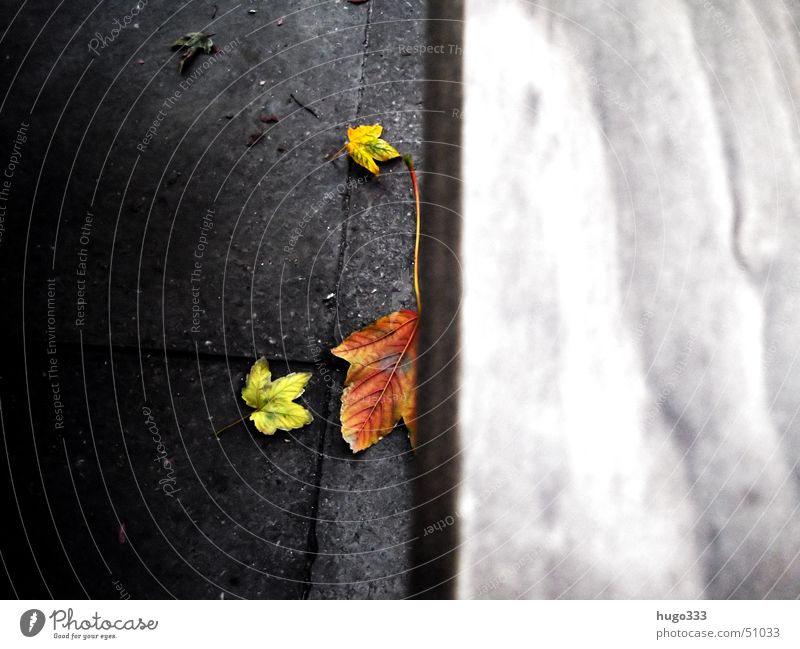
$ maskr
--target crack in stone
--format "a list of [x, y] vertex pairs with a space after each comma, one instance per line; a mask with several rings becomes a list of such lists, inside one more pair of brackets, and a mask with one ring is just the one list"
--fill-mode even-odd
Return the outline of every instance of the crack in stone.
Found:
[[[323, 428], [318, 445], [315, 475], [315, 497], [312, 505], [306, 552], [310, 555], [305, 583], [301, 599], [308, 599], [314, 586], [313, 573], [318, 555], [319, 543], [317, 531], [317, 517], [321, 494], [322, 473], [324, 460], [324, 445], [329, 425], [326, 424]], [[364, 29], [363, 54], [361, 63], [355, 114], [357, 118], [362, 111], [365, 77], [373, 6], [370, 2], [367, 12]], [[343, 270], [348, 238], [348, 226], [351, 209], [352, 184], [347, 181], [342, 208], [345, 218], [342, 229], [337, 267], [336, 279], [337, 283]], [[325, 422], [329, 421], [331, 417], [331, 403], [334, 396], [330, 384], [325, 390]], [[348, 181], [353, 175], [353, 164], [348, 160]], [[334, 339], [338, 323], [338, 315], [333, 322], [332, 340]]]

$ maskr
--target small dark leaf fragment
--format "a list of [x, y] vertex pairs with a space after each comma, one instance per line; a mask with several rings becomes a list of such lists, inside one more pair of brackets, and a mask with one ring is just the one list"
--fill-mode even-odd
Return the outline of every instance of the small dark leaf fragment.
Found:
[[256, 131], [258, 132], [251, 133], [248, 138], [247, 145], [249, 147], [251, 147], [258, 143], [263, 137], [265, 133], [264, 131]]
[[179, 61], [179, 70], [182, 74], [187, 64], [187, 63], [202, 51], [206, 54], [213, 54], [216, 50], [211, 38], [214, 34], [207, 34], [203, 32], [190, 32], [179, 38], [171, 45], [171, 49], [176, 50], [184, 50]]

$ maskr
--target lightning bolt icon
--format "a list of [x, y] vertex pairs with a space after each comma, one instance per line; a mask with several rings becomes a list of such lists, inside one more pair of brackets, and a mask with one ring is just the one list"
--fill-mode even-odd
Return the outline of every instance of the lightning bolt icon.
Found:
[[30, 632], [33, 628], [38, 618], [37, 612], [33, 612], [30, 617], [29, 624], [29, 630]]

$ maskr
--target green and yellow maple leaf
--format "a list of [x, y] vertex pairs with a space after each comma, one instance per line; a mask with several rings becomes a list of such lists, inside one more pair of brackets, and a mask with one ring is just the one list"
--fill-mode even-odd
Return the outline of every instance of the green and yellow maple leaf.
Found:
[[303, 427], [312, 422], [313, 418], [308, 410], [294, 401], [302, 395], [308, 382], [312, 376], [310, 372], [294, 372], [273, 381], [267, 360], [262, 356], [253, 366], [246, 379], [246, 384], [242, 391], [242, 399], [254, 410], [249, 417], [260, 432], [271, 436], [278, 429], [286, 431]]
[[375, 175], [379, 175], [380, 171], [375, 161], [385, 161], [401, 156], [389, 143], [380, 138], [383, 128], [380, 124], [364, 125], [354, 128], [348, 126], [348, 142], [344, 145], [351, 157], [356, 163], [365, 168]]

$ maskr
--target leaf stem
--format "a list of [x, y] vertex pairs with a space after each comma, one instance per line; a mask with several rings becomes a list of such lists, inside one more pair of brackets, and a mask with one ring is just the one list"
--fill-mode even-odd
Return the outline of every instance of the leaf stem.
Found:
[[346, 148], [347, 144], [344, 144], [336, 153], [332, 154], [331, 154], [327, 157], [328, 161], [332, 161], [338, 158]]
[[416, 298], [418, 315], [421, 312], [421, 302], [419, 284], [419, 258], [420, 236], [420, 225], [421, 221], [420, 214], [420, 204], [419, 191], [416, 174], [411, 156], [407, 154], [402, 157], [408, 169], [411, 179], [415, 202], [416, 214], [416, 229], [414, 255], [414, 286]]
[[217, 437], [221, 434], [220, 433], [244, 421], [249, 415], [246, 415], [224, 426], [218, 430], [214, 432]]

